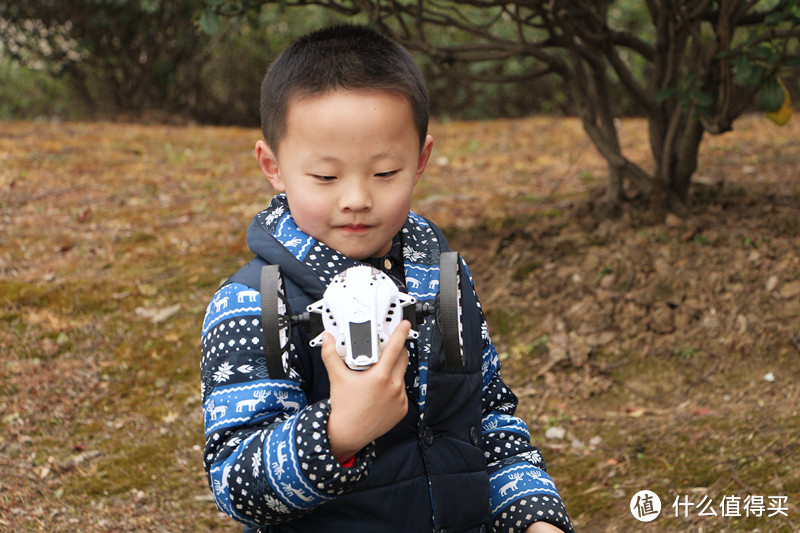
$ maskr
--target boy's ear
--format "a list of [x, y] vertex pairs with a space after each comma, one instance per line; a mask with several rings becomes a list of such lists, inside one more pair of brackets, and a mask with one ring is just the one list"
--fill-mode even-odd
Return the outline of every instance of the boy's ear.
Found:
[[415, 184], [418, 181], [425, 169], [431, 155], [434, 141], [433, 137], [431, 135], [427, 135], [426, 139], [421, 151], [418, 159], [418, 163], [415, 180]]
[[264, 141], [260, 140], [256, 142], [255, 153], [259, 167], [264, 175], [273, 187], [279, 192], [284, 192], [285, 188], [281, 176], [277, 159], [273, 152]]

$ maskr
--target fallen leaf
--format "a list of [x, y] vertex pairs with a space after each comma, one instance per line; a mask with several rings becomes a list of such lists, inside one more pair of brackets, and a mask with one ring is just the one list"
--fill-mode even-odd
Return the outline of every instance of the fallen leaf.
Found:
[[768, 293], [769, 292], [773, 291], [777, 286], [779, 282], [779, 278], [777, 276], [773, 275], [768, 278], [768, 279], [765, 285], [765, 289]]
[[566, 435], [566, 431], [564, 428], [557, 426], [550, 426], [545, 432], [545, 438], [555, 440], [563, 440]]
[[800, 295], [800, 281], [794, 281], [784, 285], [779, 292], [780, 296], [784, 299], [790, 299]]
[[676, 215], [672, 213], [667, 213], [665, 220], [665, 224], [669, 227], [673, 228], [678, 227], [683, 224], [683, 220]]
[[637, 418], [643, 416], [646, 412], [646, 408], [642, 407], [629, 407], [625, 409], [628, 418], [629, 417]]
[[176, 304], [161, 309], [144, 307], [137, 307], [134, 311], [136, 315], [145, 318], [149, 318], [154, 323], [159, 323], [165, 321], [177, 313], [181, 308], [181, 304]]

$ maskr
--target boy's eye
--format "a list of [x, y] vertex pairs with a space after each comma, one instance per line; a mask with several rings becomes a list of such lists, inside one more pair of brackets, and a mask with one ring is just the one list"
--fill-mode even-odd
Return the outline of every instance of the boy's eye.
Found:
[[321, 175], [312, 175], [312, 177], [320, 181], [326, 182], [335, 180], [336, 178], [335, 176]]
[[393, 176], [397, 174], [398, 170], [392, 170], [392, 171], [377, 173], [376, 172], [375, 176], [381, 178], [387, 178]]

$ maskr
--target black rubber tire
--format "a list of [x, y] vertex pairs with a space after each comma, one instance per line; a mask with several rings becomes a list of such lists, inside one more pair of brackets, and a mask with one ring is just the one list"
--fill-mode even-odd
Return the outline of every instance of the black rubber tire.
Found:
[[[262, 339], [269, 377], [273, 379], [286, 379], [288, 372], [288, 343], [291, 336], [291, 312], [286, 299], [281, 271], [279, 265], [269, 265], [263, 267], [261, 271], [260, 287], [261, 291], [261, 305]], [[281, 343], [281, 331], [283, 331], [286, 344]]]
[[462, 300], [461, 296], [462, 288], [460, 262], [460, 256], [456, 251], [442, 253], [440, 258], [439, 281], [438, 323], [443, 339], [446, 366], [451, 367], [465, 366], [465, 361], [463, 353], [463, 326], [461, 316]]

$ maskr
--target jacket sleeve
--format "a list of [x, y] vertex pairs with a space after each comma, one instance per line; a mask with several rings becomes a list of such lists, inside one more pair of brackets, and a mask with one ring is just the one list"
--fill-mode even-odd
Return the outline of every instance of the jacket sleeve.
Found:
[[217, 507], [240, 522], [253, 526], [269, 525], [289, 521], [350, 490], [364, 478], [373, 458], [373, 450], [369, 447], [357, 456], [352, 468], [339, 465], [331, 453], [326, 427], [330, 410], [328, 399], [309, 405], [303, 387], [303, 376], [296, 370], [298, 357], [292, 345], [290, 379], [282, 380], [270, 379], [263, 354], [260, 293], [242, 284], [232, 283], [218, 290], [207, 309], [203, 326], [201, 348], [202, 403], [205, 435], [204, 466]]
[[493, 522], [493, 530], [499, 532], [520, 532], [536, 521], [548, 522], [568, 533], [572, 533], [573, 529], [565, 507], [553, 481], [547, 473], [545, 463], [540, 451], [530, 443], [530, 432], [524, 421], [514, 415], [518, 402], [515, 395], [504, 383], [501, 377], [499, 357], [489, 335], [484, 312], [480, 309], [482, 324], [483, 360], [482, 373], [483, 377], [482, 424], [484, 446], [490, 480], [490, 505]]

